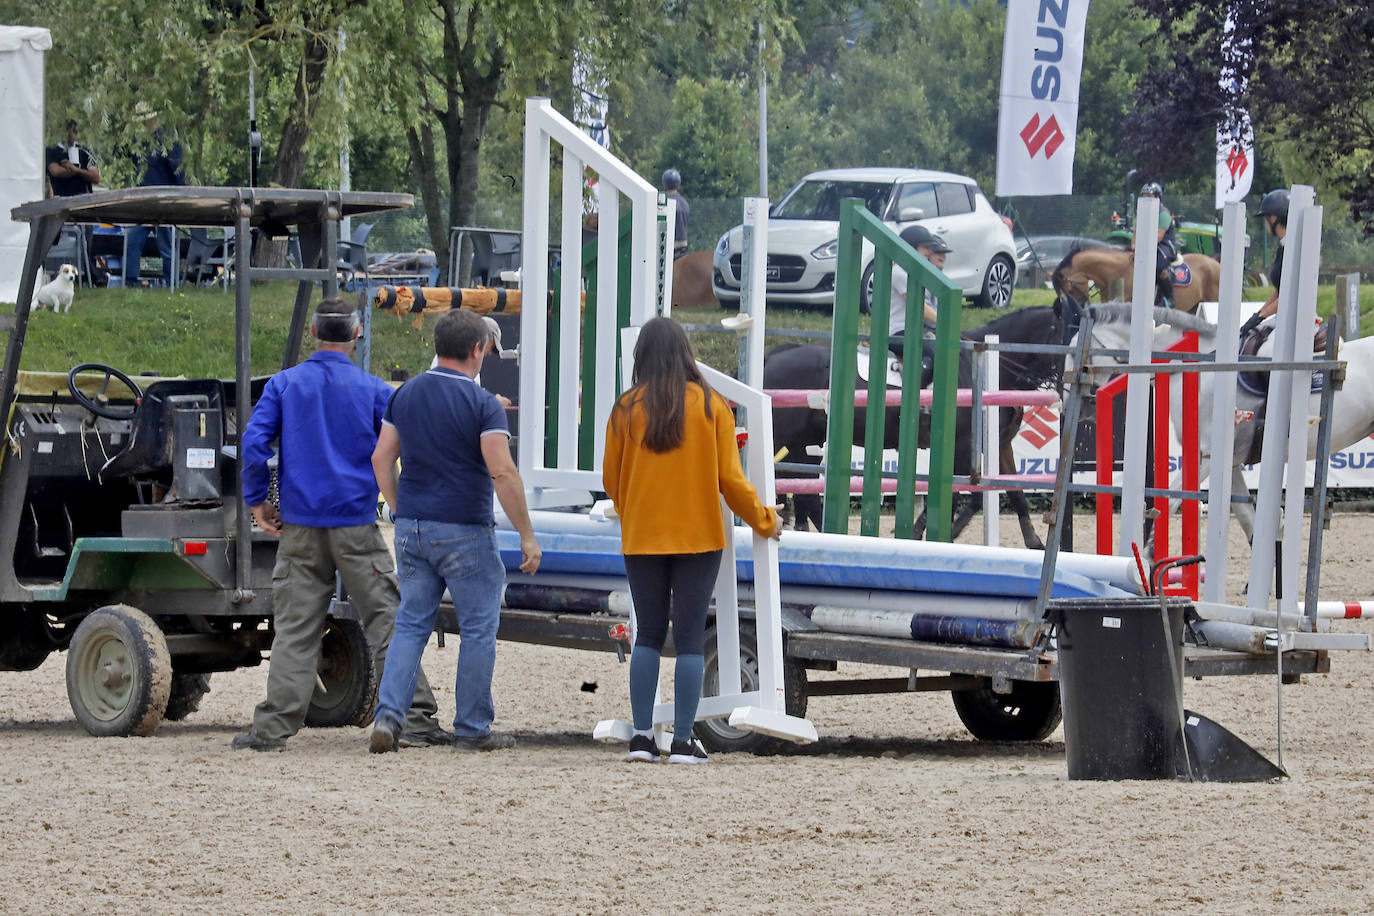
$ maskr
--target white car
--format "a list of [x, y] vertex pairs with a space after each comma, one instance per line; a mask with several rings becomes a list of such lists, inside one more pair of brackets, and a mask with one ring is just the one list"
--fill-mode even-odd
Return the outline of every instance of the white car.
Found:
[[[918, 222], [943, 238], [951, 248], [943, 273], [981, 307], [1002, 308], [1009, 304], [1016, 278], [1015, 248], [1010, 227], [993, 209], [972, 178], [944, 172], [898, 168], [858, 168], [821, 171], [805, 176], [769, 211], [766, 295], [769, 304], [817, 305], [833, 309], [838, 245], [839, 201], [849, 197], [864, 199], [867, 208], [897, 233]], [[713, 257], [713, 290], [724, 307], [738, 307], [740, 297], [743, 227], [737, 226], [720, 238]], [[873, 246], [864, 242], [861, 309], [867, 313], [872, 289]]]

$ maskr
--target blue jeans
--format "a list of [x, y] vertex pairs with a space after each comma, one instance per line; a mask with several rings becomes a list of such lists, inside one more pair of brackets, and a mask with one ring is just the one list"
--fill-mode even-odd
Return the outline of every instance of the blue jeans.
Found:
[[[154, 231], [154, 227], [142, 226], [131, 226], [126, 229], [127, 249], [127, 258], [124, 266], [124, 274], [126, 286], [134, 286], [139, 283], [141, 270], [141, 255], [148, 235]], [[170, 286], [172, 270], [171, 263], [173, 238], [171, 227], [160, 226], [155, 228], [157, 248], [162, 261], [163, 281]]]
[[459, 524], [400, 518], [395, 522], [395, 547], [400, 603], [379, 689], [376, 718], [404, 722], [414, 694], [423, 651], [435, 627], [439, 603], [446, 586], [453, 597], [461, 636], [455, 683], [456, 712], [453, 724], [457, 737], [481, 738], [490, 732], [495, 713], [491, 688], [505, 570], [498, 551], [493, 525]]

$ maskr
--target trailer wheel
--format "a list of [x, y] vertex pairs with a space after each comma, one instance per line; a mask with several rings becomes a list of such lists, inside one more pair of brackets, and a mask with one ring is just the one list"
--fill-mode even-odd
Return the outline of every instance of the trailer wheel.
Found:
[[69, 700], [77, 720], [90, 734], [98, 736], [147, 736], [157, 728], [167, 707], [172, 683], [171, 660], [164, 635], [155, 622], [140, 610], [126, 605], [113, 605], [97, 609], [83, 619], [74, 632], [68, 648], [66, 679]]
[[322, 727], [366, 726], [371, 723], [374, 711], [377, 685], [370, 649], [361, 623], [355, 620], [330, 617], [323, 635], [317, 672], [319, 679], [304, 721], [307, 727]]
[[168, 721], [181, 721], [199, 709], [202, 699], [210, 690], [210, 675], [206, 673], [174, 673], [172, 678], [170, 696], [163, 718]]
[[[697, 721], [695, 731], [702, 742], [710, 751], [766, 753], [779, 746], [779, 739], [729, 726], [726, 717]], [[785, 657], [783, 666], [785, 701], [785, 709], [788, 715], [804, 718], [807, 706], [806, 671], [799, 661]], [[758, 690], [759, 672], [755, 624], [741, 621], [739, 637], [741, 653], [740, 668], [742, 690]], [[703, 696], [714, 696], [719, 694], [719, 663], [716, 647], [716, 629], [710, 626], [705, 635], [705, 672]]]
[[1063, 714], [1057, 682], [1013, 681], [1010, 694], [997, 694], [988, 683], [976, 689], [952, 692], [952, 698], [956, 711], [969, 732], [979, 739], [989, 741], [1041, 741], [1048, 737], [1060, 723]]

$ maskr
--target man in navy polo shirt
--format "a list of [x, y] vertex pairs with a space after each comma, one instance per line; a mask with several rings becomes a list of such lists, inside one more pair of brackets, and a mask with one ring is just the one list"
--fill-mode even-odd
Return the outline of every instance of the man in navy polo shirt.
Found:
[[495, 537], [493, 492], [521, 538], [521, 571], [532, 574], [538, 567], [542, 553], [533, 533], [521, 479], [511, 455], [506, 414], [494, 395], [476, 383], [490, 339], [489, 329], [475, 313], [456, 308], [440, 317], [434, 328], [437, 366], [406, 382], [390, 401], [372, 459], [377, 484], [395, 516], [395, 552], [399, 567], [401, 601], [381, 683], [369, 750], [376, 754], [396, 750], [405, 703], [414, 688], [424, 647], [435, 627], [439, 603], [446, 587], [453, 598], [461, 638], [455, 685], [454, 751], [466, 752], [498, 750], [515, 746], [513, 736], [493, 732], [494, 706], [491, 692], [504, 572]]
[[[261, 529], [280, 539], [273, 576], [274, 633], [265, 700], [256, 707], [251, 731], [235, 736], [233, 749], [280, 750], [303, 723], [316, 683], [322, 633], [338, 573], [363, 621], [376, 672], [382, 672], [399, 597], [394, 562], [376, 525], [378, 491], [371, 465], [371, 454], [392, 389], [386, 383], [354, 366], [350, 358], [361, 330], [356, 310], [338, 298], [323, 300], [316, 309], [310, 332], [319, 344], [309, 359], [270, 378], [242, 437], [242, 495]], [[436, 721], [437, 704], [422, 673], [412, 685], [402, 745], [447, 745], [452, 738]], [[273, 440], [280, 440], [278, 467], [279, 511], [267, 501]]]

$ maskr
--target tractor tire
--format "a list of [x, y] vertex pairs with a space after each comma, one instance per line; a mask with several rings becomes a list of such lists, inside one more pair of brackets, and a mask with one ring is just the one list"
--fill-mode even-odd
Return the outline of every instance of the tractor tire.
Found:
[[952, 692], [952, 699], [958, 715], [971, 734], [983, 741], [1015, 741], [1019, 742], [1042, 741], [1052, 733], [1062, 720], [1062, 710], [1058, 684], [1054, 682], [1013, 681], [1011, 694], [997, 694], [988, 683], [979, 688]]
[[92, 736], [147, 736], [155, 730], [167, 708], [173, 676], [170, 656], [164, 635], [155, 622], [140, 610], [126, 605], [110, 605], [90, 613], [78, 625], [69, 644], [66, 665], [66, 681], [69, 700], [77, 720]]
[[[780, 739], [732, 727], [724, 717], [697, 721], [694, 732], [708, 750], [720, 752], [769, 753], [782, 745]], [[806, 672], [801, 662], [784, 657], [783, 670], [786, 714], [804, 718], [807, 705]], [[741, 622], [739, 637], [741, 657], [740, 661], [741, 687], [746, 692], [759, 689], [759, 677], [756, 630], [753, 622]], [[719, 692], [719, 663], [714, 626], [705, 633], [705, 672], [703, 696], [716, 696]]]
[[372, 661], [370, 648], [361, 623], [355, 620], [329, 617], [321, 643], [321, 651], [317, 671], [319, 679], [304, 721], [306, 727], [327, 728], [353, 726], [362, 727], [371, 723], [374, 712], [377, 688], [377, 680]]
[[202, 699], [210, 690], [210, 673], [173, 673], [170, 696], [163, 718], [168, 721], [181, 721], [199, 709]]

